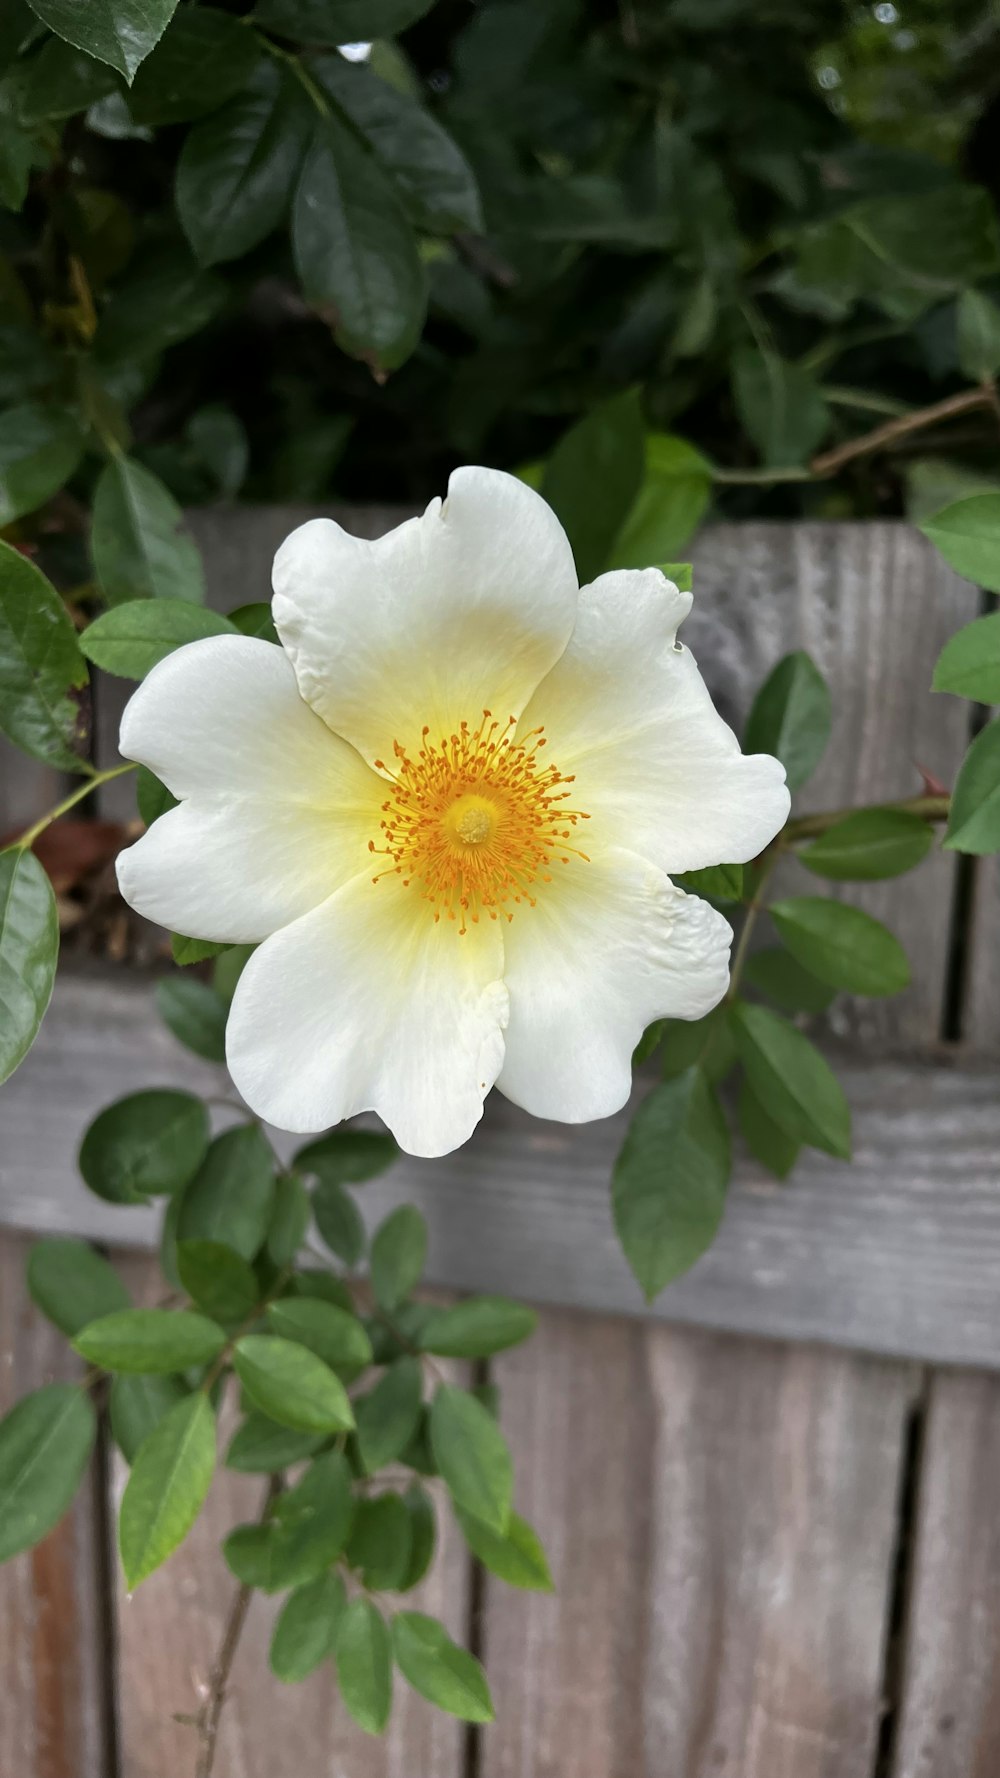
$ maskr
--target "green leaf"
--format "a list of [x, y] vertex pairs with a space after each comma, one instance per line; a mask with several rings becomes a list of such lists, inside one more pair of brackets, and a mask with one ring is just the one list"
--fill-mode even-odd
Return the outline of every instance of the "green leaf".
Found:
[[270, 1473], [283, 1470], [316, 1453], [326, 1439], [326, 1433], [303, 1433], [279, 1426], [265, 1416], [252, 1412], [247, 1416], [234, 1435], [226, 1455], [226, 1466], [242, 1473]]
[[920, 528], [959, 575], [990, 591], [1000, 592], [1000, 492], [971, 495], [948, 506], [928, 520], [922, 522]]
[[946, 848], [970, 854], [982, 855], [1000, 851], [1000, 721], [993, 721], [975, 737], [963, 761], [952, 796], [950, 816], [944, 842]]
[[179, 1239], [177, 1246], [177, 1267], [182, 1286], [198, 1307], [208, 1315], [225, 1323], [242, 1322], [251, 1314], [258, 1302], [260, 1294], [256, 1277], [248, 1262], [226, 1245], [216, 1241], [200, 1239]]
[[112, 1433], [127, 1463], [131, 1465], [141, 1444], [172, 1408], [180, 1401], [186, 1399], [190, 1392], [181, 1379], [175, 1376], [150, 1374], [146, 1375], [118, 1374], [112, 1380], [109, 1398], [109, 1408]]
[[374, 1388], [354, 1401], [357, 1429], [357, 1444], [362, 1467], [367, 1474], [372, 1474], [401, 1456], [414, 1434], [421, 1415], [422, 1377], [419, 1361], [411, 1357], [404, 1357], [391, 1364]]
[[190, 1093], [169, 1089], [156, 1089], [131, 1095], [105, 1108], [86, 1131], [79, 1155], [79, 1167], [88, 1188], [111, 1203], [138, 1203], [155, 1194], [180, 1192], [195, 1175], [208, 1149], [209, 1121], [206, 1106]]
[[75, 417], [65, 409], [55, 406], [31, 403], [8, 408], [0, 414], [0, 527], [7, 526], [16, 518], [35, 511], [63, 487], [78, 466], [83, 450], [83, 437]]
[[926, 821], [905, 811], [890, 809], [861, 809], [837, 822], [809, 846], [796, 854], [800, 863], [817, 875], [834, 880], [877, 881], [901, 875], [921, 862], [933, 845], [933, 831]]
[[484, 232], [484, 218], [473, 171], [455, 142], [421, 103], [379, 78], [369, 67], [350, 63], [338, 55], [320, 58], [310, 63], [310, 72], [359, 131], [404, 198], [412, 220], [419, 228], [446, 233], [463, 229], [479, 234]]
[[413, 1483], [406, 1492], [402, 1499], [410, 1519], [409, 1560], [397, 1590], [402, 1592], [409, 1591], [419, 1584], [430, 1569], [436, 1545], [436, 1520], [433, 1500], [419, 1484]]
[[278, 1300], [267, 1306], [267, 1321], [274, 1333], [305, 1346], [334, 1370], [349, 1373], [348, 1381], [373, 1362], [371, 1342], [364, 1327], [357, 1317], [330, 1303], [306, 1296]]
[[227, 946], [217, 959], [212, 974], [212, 985], [227, 1004], [231, 1004], [239, 979], [245, 966], [256, 947], [252, 944]]
[[744, 891], [744, 870], [741, 864], [725, 864], [676, 875], [674, 881], [687, 891], [706, 897], [727, 902], [738, 902], [742, 900]]
[[225, 1331], [205, 1316], [189, 1310], [139, 1309], [128, 1308], [104, 1315], [81, 1330], [73, 1342], [75, 1348], [88, 1362], [108, 1370], [136, 1374], [170, 1374], [208, 1363], [219, 1356], [226, 1344]]
[[88, 1396], [74, 1384], [48, 1384], [18, 1401], [0, 1423], [0, 1563], [37, 1543], [56, 1525], [70, 1505], [85, 1470], [96, 1437], [96, 1417]]
[[56, 904], [49, 878], [33, 853], [14, 848], [0, 854], [0, 1074], [0, 1082], [5, 1081], [21, 1063], [35, 1039], [51, 997], [58, 955], [59, 936]]
[[176, 7], [177, 0], [90, 0], [82, 7], [77, 0], [29, 0], [33, 13], [57, 35], [87, 54], [116, 69], [130, 82], [142, 61], [151, 51], [163, 33]]
[[274, 1204], [266, 1238], [266, 1252], [274, 1265], [284, 1267], [294, 1260], [305, 1240], [311, 1217], [311, 1201], [301, 1181], [294, 1174], [282, 1173], [276, 1176]]
[[118, 605], [142, 599], [180, 600], [199, 604], [204, 598], [204, 582], [198, 548], [183, 527], [183, 516], [172, 495], [153, 473], [130, 459], [118, 455], [108, 463], [98, 479], [94, 500], [91, 548], [96, 577], [109, 604]]
[[66, 1237], [42, 1240], [32, 1248], [27, 1265], [28, 1290], [36, 1306], [70, 1339], [90, 1322], [106, 1314], [129, 1306], [129, 1294], [114, 1268], [86, 1242]]
[[383, 1308], [391, 1312], [397, 1309], [412, 1293], [420, 1279], [425, 1262], [427, 1245], [427, 1225], [422, 1215], [413, 1205], [403, 1205], [392, 1212], [375, 1233], [371, 1247], [371, 1277], [376, 1299]]
[[784, 1011], [791, 1013], [804, 1012], [818, 1016], [827, 1009], [835, 996], [835, 990], [818, 979], [785, 950], [770, 947], [751, 954], [744, 967], [744, 978]]
[[215, 942], [193, 938], [173, 933], [170, 940], [173, 959], [180, 966], [184, 967], [219, 956], [230, 947]]
[[831, 728], [831, 699], [825, 680], [807, 653], [800, 651], [785, 656], [774, 668], [756, 695], [745, 729], [744, 748], [747, 753], [765, 752], [775, 755], [785, 767], [789, 787], [794, 790], [805, 783], [817, 766], [829, 739]]
[[349, 1266], [355, 1267], [365, 1252], [366, 1236], [363, 1220], [352, 1199], [338, 1185], [322, 1180], [313, 1194], [313, 1213], [317, 1228], [325, 1244]]
[[284, 1683], [295, 1683], [303, 1680], [334, 1653], [339, 1626], [347, 1607], [347, 1599], [343, 1581], [339, 1575], [327, 1573], [297, 1587], [289, 1596], [276, 1623], [270, 1646], [269, 1663], [273, 1674]]
[[820, 897], [789, 898], [770, 904], [769, 911], [777, 929], [792, 955], [814, 975], [838, 989], [871, 996], [890, 995], [907, 987], [911, 978], [908, 960], [900, 943], [884, 925], [857, 908]]
[[333, 47], [340, 44], [394, 36], [430, 10], [433, 0], [262, 0], [255, 10], [255, 18], [264, 28], [307, 43]]
[[668, 1019], [662, 1021], [660, 1037], [662, 1073], [666, 1079], [677, 1076], [694, 1066], [699, 1067], [709, 1082], [714, 1084], [728, 1072], [734, 1060], [734, 1050], [729, 1029], [725, 1003], [721, 1003], [700, 1019], [696, 1021]]
[[136, 774], [136, 793], [139, 816], [147, 826], [177, 805], [177, 800], [167, 788], [145, 766], [140, 766]]
[[354, 1428], [354, 1415], [342, 1383], [322, 1361], [304, 1347], [285, 1339], [267, 1335], [247, 1335], [237, 1342], [234, 1357], [236, 1370], [251, 1399], [260, 1410], [281, 1425], [303, 1432], [338, 1432]]
[[207, 266], [241, 257], [279, 226], [288, 212], [308, 141], [311, 113], [301, 88], [269, 60], [236, 98], [189, 133], [178, 161], [175, 192], [178, 215], [198, 261]]
[[423, 1350], [442, 1356], [484, 1358], [518, 1344], [531, 1335], [537, 1323], [537, 1314], [524, 1305], [500, 1296], [473, 1297], [449, 1307], [431, 1309], [419, 1339]]
[[169, 347], [205, 329], [226, 303], [229, 288], [222, 278], [199, 267], [185, 244], [166, 242], [150, 246], [137, 254], [126, 275], [116, 283], [101, 316], [95, 343], [96, 354], [106, 373], [121, 377], [129, 366], [134, 380], [136, 364], [145, 365]]
[[346, 1552], [347, 1561], [361, 1576], [366, 1589], [380, 1592], [401, 1591], [406, 1580], [411, 1560], [413, 1529], [410, 1514], [399, 1494], [386, 1492], [376, 1497], [362, 1500], [358, 1504]]
[[433, 1399], [430, 1415], [430, 1437], [436, 1464], [454, 1501], [490, 1527], [503, 1533], [509, 1522], [513, 1476], [510, 1455], [502, 1433], [490, 1413], [469, 1393], [453, 1385], [441, 1384]]
[[415, 1612], [399, 1612], [392, 1621], [392, 1643], [397, 1664], [410, 1685], [432, 1704], [463, 1721], [488, 1723], [494, 1719], [494, 1710], [485, 1675], [479, 1662], [451, 1640], [443, 1626], [434, 1618]]
[[615, 1224], [626, 1258], [646, 1298], [651, 1301], [668, 1282], [690, 1268], [713, 1241], [723, 1213], [730, 1168], [728, 1129], [713, 1093], [702, 1071], [694, 1066], [654, 1089], [640, 1106], [633, 1119], [616, 1162], [612, 1180], [612, 1199]]
[[137, 598], [115, 607], [97, 618], [83, 633], [79, 645], [87, 658], [105, 671], [128, 679], [141, 680], [158, 662], [184, 644], [210, 636], [237, 633], [235, 627], [224, 617], [207, 608], [179, 598]]
[[1000, 611], [972, 621], [949, 639], [937, 660], [933, 680], [933, 690], [949, 692], [985, 703], [1000, 702]]
[[553, 1591], [553, 1583], [547, 1560], [538, 1536], [525, 1520], [512, 1511], [506, 1532], [501, 1534], [456, 1506], [456, 1518], [470, 1549], [485, 1568], [508, 1584], [522, 1589], [549, 1592]]
[[184, 1195], [178, 1222], [178, 1238], [182, 1241], [198, 1239], [222, 1243], [246, 1260], [254, 1260], [266, 1238], [274, 1205], [273, 1159], [266, 1140], [257, 1125], [245, 1124], [224, 1132], [212, 1142], [200, 1168]]
[[345, 1282], [330, 1271], [305, 1267], [294, 1272], [290, 1281], [290, 1288], [295, 1294], [328, 1302], [352, 1315], [354, 1310], [351, 1292]]
[[342, 1552], [351, 1525], [354, 1507], [349, 1468], [342, 1452], [329, 1452], [316, 1458], [295, 1487], [281, 1494], [275, 1504], [272, 1517], [267, 1523], [239, 1527], [226, 1538], [222, 1549], [229, 1568], [243, 1583], [271, 1592], [310, 1581], [326, 1571]]
[[958, 302], [958, 331], [957, 335], [959, 368], [972, 382], [983, 383], [994, 377], [1000, 368], [1000, 307], [981, 291], [966, 289], [961, 292]]
[[738, 1106], [738, 1115], [741, 1131], [750, 1153], [769, 1171], [781, 1180], [787, 1178], [794, 1165], [800, 1150], [799, 1142], [785, 1133], [768, 1114], [745, 1079], [741, 1085]]
[[382, 1734], [388, 1722], [392, 1699], [392, 1651], [389, 1634], [383, 1618], [373, 1603], [363, 1596], [351, 1601], [341, 1619], [336, 1638], [336, 1663], [339, 1686], [345, 1707], [361, 1728], [372, 1735]]
[[360, 1184], [386, 1171], [399, 1157], [400, 1151], [393, 1137], [387, 1133], [341, 1128], [300, 1148], [295, 1155], [293, 1165], [297, 1172], [313, 1176], [326, 1185]]
[[253, 602], [234, 609], [228, 614], [229, 620], [242, 634], [261, 638], [278, 644], [278, 636], [274, 625], [270, 604], [263, 602]]
[[643, 481], [611, 551], [608, 567], [617, 568], [643, 568], [658, 564], [662, 573], [683, 591], [691, 589], [691, 565], [670, 560], [685, 551], [709, 505], [712, 489], [712, 469], [706, 458], [684, 439], [668, 434], [654, 432], [646, 435]]
[[239, 19], [213, 7], [199, 7], [181, 6], [132, 83], [128, 104], [132, 118], [140, 125], [160, 126], [193, 120], [223, 104], [249, 81], [262, 54], [256, 34], [242, 26]]
[[845, 1160], [850, 1159], [850, 1111], [838, 1080], [816, 1047], [794, 1026], [766, 1008], [739, 1001], [733, 1006], [733, 1026], [739, 1055], [752, 1091], [773, 1121], [791, 1138]]
[[122, 1501], [119, 1524], [119, 1545], [127, 1583], [131, 1590], [165, 1561], [187, 1534], [201, 1510], [211, 1482], [215, 1463], [215, 1421], [207, 1396], [200, 1391], [190, 1395], [168, 1411], [138, 1449]]
[[332, 116], [319, 120], [297, 186], [292, 215], [292, 249], [306, 299], [329, 316], [337, 343], [348, 353], [386, 371], [398, 367], [411, 354], [422, 329], [427, 304], [427, 277], [414, 234], [388, 177], [349, 125]]
[[58, 37], [48, 39], [26, 65], [17, 90], [17, 109], [19, 121], [27, 125], [66, 119], [79, 113], [117, 89], [117, 82], [107, 65], [84, 54]]
[[589, 582], [606, 568], [609, 554], [640, 489], [643, 476], [644, 435], [638, 396], [631, 390], [600, 404], [569, 429], [558, 442], [546, 466], [541, 492], [566, 529], [573, 550], [581, 583]]
[[87, 686], [88, 671], [71, 621], [58, 594], [38, 568], [7, 543], [0, 541], [0, 728], [19, 748], [60, 769], [79, 770], [82, 764], [78, 750], [84, 727], [79, 701], [72, 694]]
[[155, 993], [157, 1010], [175, 1037], [187, 1048], [208, 1061], [225, 1063], [225, 1036], [228, 1008], [222, 999], [211, 986], [197, 979], [183, 976], [167, 976], [157, 983]]
[[747, 346], [736, 353], [733, 366], [733, 388], [739, 417], [767, 467], [782, 468], [804, 466], [823, 438], [829, 426], [829, 411], [813, 372], [782, 359], [774, 353]]

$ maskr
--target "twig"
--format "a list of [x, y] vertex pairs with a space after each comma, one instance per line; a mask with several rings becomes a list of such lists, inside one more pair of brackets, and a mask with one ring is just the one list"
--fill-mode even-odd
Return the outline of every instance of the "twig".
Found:
[[89, 766], [84, 767], [87, 774], [86, 780], [61, 802], [23, 832], [14, 843], [21, 850], [29, 850], [37, 837], [51, 824], [102, 785], [124, 774], [138, 769], [135, 762], [129, 762], [101, 772], [93, 772]]
[[915, 431], [980, 407], [987, 407], [996, 410], [997, 394], [993, 384], [985, 384], [949, 397], [929, 406], [899, 416], [865, 434], [814, 457], [809, 466], [812, 475], [821, 478], [833, 475], [856, 458], [879, 450]]
[[[223, 1638], [210, 1675], [208, 1695], [197, 1718], [199, 1749], [195, 1778], [211, 1778], [214, 1762], [221, 1716], [233, 1664], [251, 1601], [253, 1589], [249, 1583], [242, 1583], [235, 1594], [226, 1623]], [[273, 1501], [281, 1489], [281, 1477], [272, 1477], [260, 1516], [261, 1525], [267, 1521]]]
[[916, 796], [906, 799], [869, 805], [860, 805], [809, 814], [790, 820], [782, 831], [778, 844], [783, 847], [824, 834], [832, 827], [852, 816], [874, 810], [908, 813], [929, 821], [947, 820], [950, 812], [951, 797], [947, 793]]

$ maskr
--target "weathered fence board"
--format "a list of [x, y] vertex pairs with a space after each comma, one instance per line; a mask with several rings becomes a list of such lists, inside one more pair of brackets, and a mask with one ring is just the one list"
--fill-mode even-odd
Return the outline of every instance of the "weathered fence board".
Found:
[[871, 1771], [880, 1715], [882, 1670], [906, 1419], [916, 1380], [911, 1367], [830, 1353], [549, 1313], [531, 1347], [498, 1361], [504, 1424], [519, 1454], [519, 1505], [539, 1527], [554, 1560], [557, 1596], [517, 1597], [487, 1580], [483, 1651], [498, 1697], [498, 1724], [483, 1738], [483, 1778], [661, 1778], [865, 1778]]
[[1000, 1381], [990, 1376], [944, 1372], [932, 1378], [913, 1533], [915, 1552], [903, 1655], [904, 1683], [893, 1778], [993, 1778], [1000, 1769], [1000, 1441]]
[[[835, 1059], [855, 1113], [855, 1158], [849, 1166], [812, 1153], [804, 1157], [791, 1185], [780, 1187], [749, 1160], [739, 1163], [720, 1235], [707, 1254], [657, 1300], [652, 1313], [662, 1318], [942, 1361], [1000, 1367], [1000, 1193], [997, 1188], [1000, 1106], [994, 1070], [901, 1061], [863, 1064], [838, 1055]], [[628, 1114], [579, 1128], [534, 1121], [494, 1093], [472, 1145], [436, 1162], [402, 1158], [389, 1174], [368, 1184], [358, 1200], [370, 1221], [412, 1198], [430, 1223], [430, 1277], [459, 1289], [501, 1289], [531, 1300], [637, 1313], [643, 1306], [610, 1226], [608, 1184]], [[0, 1220], [20, 1226], [78, 1230], [121, 1245], [153, 1244], [156, 1212], [106, 1204], [85, 1191], [74, 1167], [81, 1132], [100, 1106], [116, 1096], [150, 1085], [188, 1085], [207, 1093], [231, 1091], [224, 1073], [184, 1052], [151, 1013], [149, 984], [124, 973], [111, 980], [64, 975], [32, 1054], [4, 1088], [0, 1106]], [[294, 1139], [275, 1135], [286, 1154]]]
[[[102, 1607], [103, 1590], [96, 1484], [89, 1475], [68, 1515], [44, 1542], [0, 1568], [0, 1665], [3, 1699], [0, 1709], [0, 1772], [13, 1778], [105, 1778], [111, 1758], [106, 1707], [110, 1697]], [[50, 1381], [77, 1379], [83, 1370], [62, 1336], [32, 1307], [24, 1282], [24, 1265], [31, 1241], [0, 1232], [0, 1416], [24, 1395]]]

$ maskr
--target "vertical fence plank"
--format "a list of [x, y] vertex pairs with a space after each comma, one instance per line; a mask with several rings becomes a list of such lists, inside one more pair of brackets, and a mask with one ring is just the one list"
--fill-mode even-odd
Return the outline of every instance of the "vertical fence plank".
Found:
[[993, 1778], [1000, 1769], [1000, 1555], [1000, 1381], [983, 1374], [942, 1371], [932, 1379], [913, 1536], [914, 1558], [904, 1644], [904, 1681], [892, 1778]]
[[[4, 1696], [0, 1712], [0, 1772], [13, 1778], [113, 1778], [105, 1712], [105, 1630], [97, 1513], [102, 1508], [92, 1476], [87, 1477], [69, 1513], [42, 1543], [0, 1567], [0, 1671]], [[24, 1267], [31, 1240], [0, 1232], [0, 1414], [6, 1413], [17, 1399], [48, 1381], [78, 1379], [82, 1368], [63, 1337], [32, 1307], [24, 1282]]]
[[[263, 1501], [264, 1481], [219, 1468], [205, 1511], [182, 1547], [129, 1598], [120, 1584], [118, 1599], [119, 1668], [122, 1705], [122, 1765], [129, 1778], [192, 1778], [198, 1740], [193, 1726], [176, 1718], [197, 1714], [237, 1586], [220, 1553], [220, 1541], [234, 1525], [255, 1518]], [[371, 1739], [351, 1723], [340, 1701], [329, 1663], [300, 1685], [284, 1686], [271, 1675], [267, 1659], [271, 1630], [282, 1601], [256, 1595], [244, 1628], [222, 1717], [217, 1754], [217, 1778], [279, 1778], [298, 1773], [323, 1778], [463, 1778], [464, 1728], [427, 1705], [398, 1679], [392, 1722], [384, 1739]], [[444, 1511], [438, 1517], [444, 1533], [430, 1576], [405, 1603], [443, 1619], [457, 1640], [466, 1641], [471, 1567]], [[124, 1269], [137, 1300], [149, 1299], [163, 1285], [153, 1261], [136, 1258]], [[116, 1467], [117, 1495], [123, 1489], [127, 1471], [120, 1461]]]
[[554, 1598], [514, 1594], [489, 1580], [484, 1617], [485, 1660], [497, 1695], [498, 1723], [483, 1736], [482, 1778], [663, 1778], [868, 1778], [879, 1723], [882, 1665], [906, 1417], [915, 1382], [911, 1367], [824, 1352], [546, 1313], [534, 1345], [499, 1364], [505, 1422], [519, 1460], [519, 1505], [550, 1545], [558, 1591]]

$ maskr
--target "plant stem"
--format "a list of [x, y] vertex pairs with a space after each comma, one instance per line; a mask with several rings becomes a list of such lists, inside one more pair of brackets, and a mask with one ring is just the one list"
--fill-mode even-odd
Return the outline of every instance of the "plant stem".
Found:
[[[233, 1664], [250, 1605], [253, 1587], [244, 1582], [235, 1594], [226, 1623], [222, 1641], [210, 1675], [208, 1695], [198, 1718], [199, 1750], [196, 1778], [211, 1778], [215, 1756], [221, 1715]], [[281, 1490], [281, 1477], [273, 1477], [269, 1483], [259, 1521], [262, 1525], [267, 1521], [274, 1498]]]
[[835, 825], [851, 816], [876, 810], [908, 813], [929, 821], [947, 820], [950, 812], [951, 799], [949, 794], [926, 794], [892, 802], [853, 806], [809, 814], [789, 820], [778, 839], [779, 846], [784, 849], [799, 841], [820, 836]]
[[763, 896], [771, 875], [778, 861], [782, 835], [768, 849], [760, 860], [760, 872], [753, 898], [747, 905], [742, 927], [731, 964], [729, 988], [725, 997], [728, 1002], [736, 1000], [749, 950], [749, 945], [758, 917], [764, 906]]
[[29, 849], [40, 834], [51, 824], [102, 785], [124, 774], [138, 769], [134, 761], [100, 772], [89, 771], [86, 780], [61, 802], [21, 834], [15, 843], [20, 850]]
[[256, 27], [253, 28], [262, 48], [275, 59], [284, 62], [307, 94], [318, 113], [322, 116], [328, 118], [332, 115], [332, 108], [325, 95], [307, 71], [298, 55], [279, 46]]
[[888, 421], [860, 437], [846, 442], [814, 457], [809, 467], [812, 476], [820, 478], [831, 476], [856, 458], [881, 449], [915, 431], [962, 414], [979, 407], [995, 408], [997, 400], [996, 388], [990, 383], [953, 395], [929, 406], [906, 413]]

